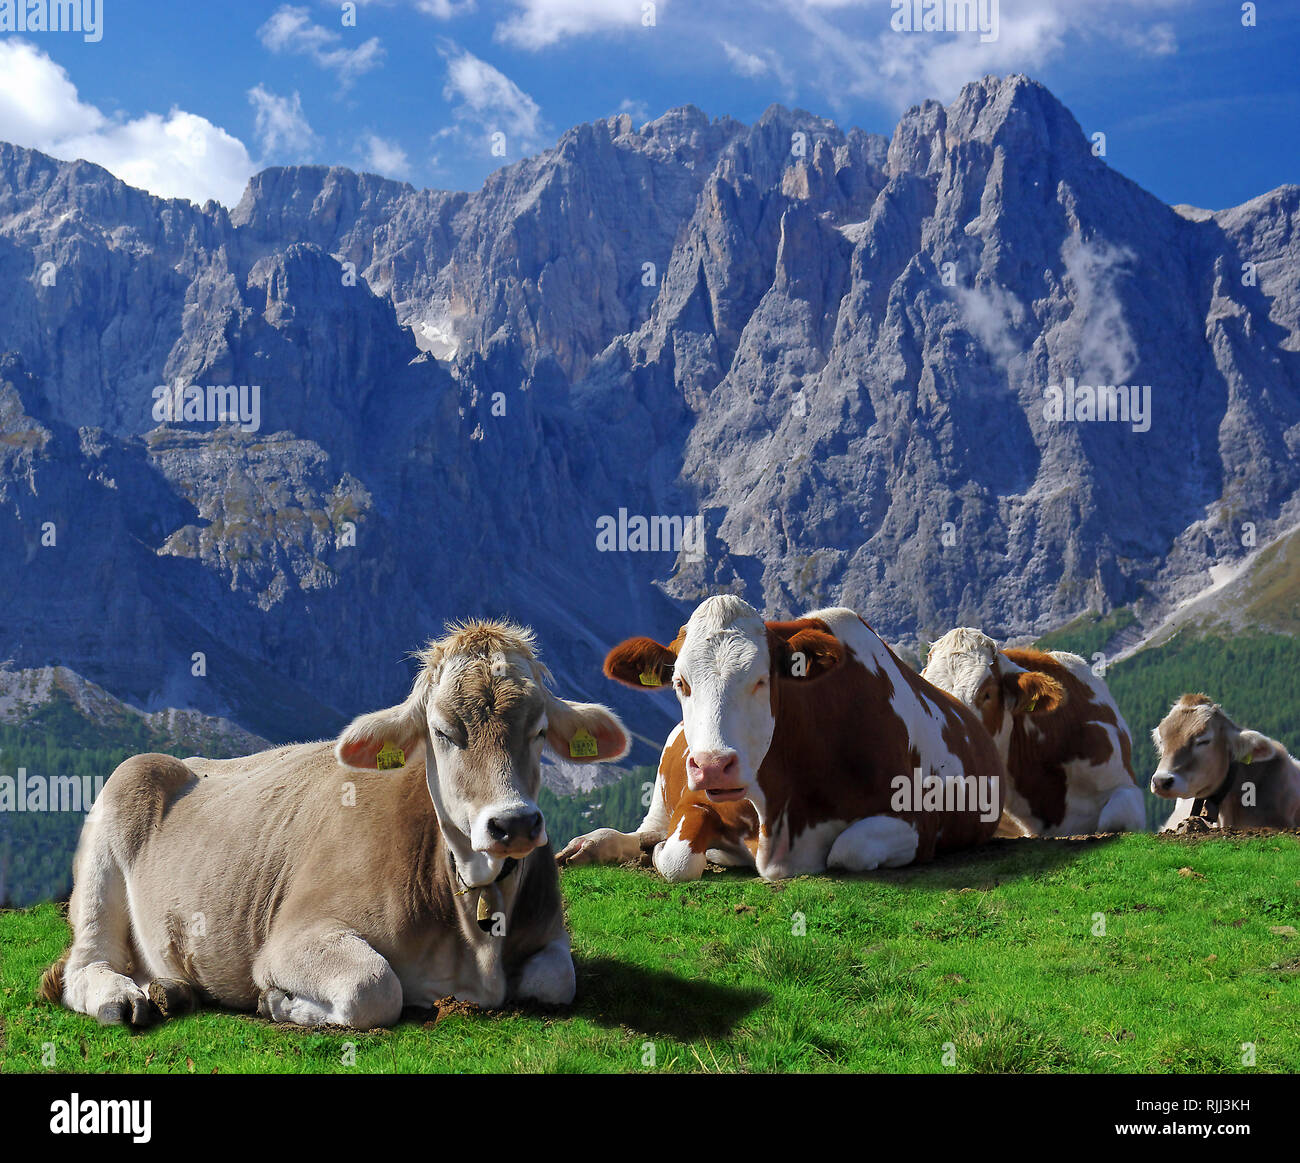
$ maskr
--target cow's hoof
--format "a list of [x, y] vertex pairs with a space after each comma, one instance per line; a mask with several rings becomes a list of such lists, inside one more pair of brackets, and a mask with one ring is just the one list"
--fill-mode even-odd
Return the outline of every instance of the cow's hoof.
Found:
[[145, 1028], [157, 1022], [160, 1014], [148, 997], [142, 992], [135, 996], [116, 999], [100, 1006], [96, 1014], [98, 1022], [102, 1025], [126, 1024], [133, 1028]]
[[153, 980], [148, 987], [148, 997], [163, 1019], [167, 1019], [192, 1012], [198, 1008], [198, 1000], [194, 991], [187, 983], [174, 979]]

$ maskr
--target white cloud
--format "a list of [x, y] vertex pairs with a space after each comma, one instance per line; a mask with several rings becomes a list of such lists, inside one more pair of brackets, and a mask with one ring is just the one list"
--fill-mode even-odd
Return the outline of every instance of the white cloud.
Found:
[[263, 160], [268, 161], [274, 158], [289, 158], [297, 160], [309, 157], [316, 144], [316, 138], [304, 114], [299, 92], [295, 91], [291, 97], [279, 97], [260, 84], [248, 91], [248, 97], [255, 110], [255, 131]]
[[360, 75], [378, 66], [383, 59], [384, 51], [378, 37], [372, 37], [353, 48], [345, 47], [343, 33], [314, 23], [307, 8], [282, 4], [257, 32], [262, 45], [275, 54], [287, 53], [307, 56], [319, 66], [336, 74], [342, 87], [347, 88]]
[[1149, 55], [1167, 55], [1178, 51], [1174, 27], [1167, 21], [1153, 22], [1156, 12], [1190, 8], [1196, 0], [1094, 0], [1086, 4], [1073, 0], [999, 0], [996, 40], [983, 43], [979, 33], [895, 32], [889, 27], [890, 5], [880, 4], [878, 18], [865, 26], [857, 7], [850, 22], [838, 18], [850, 5], [839, 0], [779, 0], [789, 18], [802, 26], [803, 34], [784, 37], [785, 51], [792, 63], [798, 50], [798, 73], [840, 108], [850, 96], [878, 100], [900, 110], [930, 96], [949, 101], [965, 83], [990, 73], [1038, 71], [1064, 54], [1068, 43], [1088, 41]]
[[1094, 240], [1085, 241], [1075, 233], [1062, 246], [1062, 259], [1067, 273], [1075, 288], [1074, 303], [1069, 323], [1077, 332], [1077, 360], [1079, 381], [1092, 385], [1125, 383], [1137, 360], [1137, 351], [1115, 285], [1135, 257], [1132, 251]]
[[476, 7], [475, 0], [416, 0], [416, 8], [420, 11], [432, 16], [437, 19], [448, 20], [473, 11]]
[[741, 75], [750, 78], [758, 78], [769, 72], [768, 62], [758, 55], [746, 51], [724, 39], [721, 44], [734, 70]]
[[625, 98], [620, 103], [615, 114], [628, 114], [636, 125], [643, 125], [651, 119], [648, 105], [644, 100]]
[[488, 135], [498, 132], [505, 133], [510, 154], [526, 153], [541, 147], [544, 127], [541, 111], [536, 101], [496, 68], [467, 51], [449, 43], [440, 50], [449, 65], [443, 95], [450, 104], [461, 134], [474, 130], [481, 132], [485, 143]]
[[408, 178], [410, 173], [410, 164], [406, 152], [397, 144], [372, 133], [366, 135], [363, 140], [365, 148], [365, 168], [370, 171], [388, 177], [404, 180]]
[[991, 358], [1005, 370], [1011, 370], [1016, 360], [1024, 354], [1022, 346], [1015, 338], [1015, 331], [1023, 326], [1026, 314], [1023, 304], [1007, 289], [994, 283], [983, 287], [955, 288], [955, 296], [964, 325], [979, 341]]
[[[537, 50], [569, 37], [643, 28], [644, 0], [510, 0], [518, 12], [496, 25], [495, 34], [497, 39], [526, 49]], [[656, 22], [668, 4], [668, 0], [658, 0], [655, 6]]]
[[65, 69], [28, 42], [5, 39], [0, 40], [0, 138], [65, 160], [83, 159], [102, 166], [124, 181], [159, 196], [187, 198], [200, 203], [212, 198], [228, 206], [237, 204], [254, 166], [244, 144], [202, 117], [173, 107], [166, 116], [152, 112], [132, 120], [108, 117], [95, 106], [82, 102]]

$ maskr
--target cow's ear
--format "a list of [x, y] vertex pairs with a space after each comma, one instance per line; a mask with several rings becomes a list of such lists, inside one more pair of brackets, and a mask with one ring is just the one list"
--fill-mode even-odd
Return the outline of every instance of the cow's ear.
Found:
[[1042, 714], [1054, 711], [1064, 704], [1067, 697], [1063, 685], [1055, 678], [1039, 671], [1020, 669], [1015, 673], [1003, 675], [1002, 680], [1006, 701], [1013, 714]]
[[616, 715], [603, 705], [567, 702], [546, 690], [547, 742], [554, 752], [566, 762], [591, 763], [612, 761], [624, 757], [630, 749], [631, 735]]
[[1273, 740], [1253, 730], [1241, 730], [1232, 741], [1232, 752], [1234, 760], [1246, 764], [1271, 758], [1278, 752], [1278, 746]]
[[367, 769], [404, 767], [424, 744], [427, 733], [425, 714], [425, 692], [423, 684], [417, 680], [416, 687], [405, 702], [397, 706], [357, 717], [340, 735], [334, 748], [337, 761], [348, 767]]
[[626, 640], [615, 647], [606, 656], [603, 669], [607, 677], [638, 689], [659, 689], [670, 685], [676, 660], [676, 651], [647, 637], [637, 637]]
[[831, 672], [843, 663], [845, 656], [844, 646], [833, 634], [821, 629], [804, 627], [786, 637], [780, 624], [769, 625], [769, 645], [776, 667], [777, 673], [785, 677], [803, 680], [814, 679]]

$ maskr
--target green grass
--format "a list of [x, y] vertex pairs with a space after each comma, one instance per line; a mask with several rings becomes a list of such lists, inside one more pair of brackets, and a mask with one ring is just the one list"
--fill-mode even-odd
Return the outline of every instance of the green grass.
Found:
[[[52, 1048], [55, 1069], [76, 1071], [227, 1072], [472, 1071], [749, 1071], [1242, 1072], [1242, 1043], [1256, 1044], [1255, 1071], [1300, 1071], [1300, 938], [1271, 930], [1300, 924], [1300, 838], [1294, 835], [1188, 840], [1132, 835], [1095, 841], [1005, 841], [928, 866], [847, 879], [805, 878], [773, 885], [736, 872], [709, 874], [699, 883], [673, 887], [647, 871], [616, 867], [567, 870], [562, 879], [578, 965], [579, 997], [571, 1012], [458, 1013], [430, 1026], [418, 1016], [380, 1033], [296, 1031], [241, 1015], [206, 1012], [133, 1034], [34, 1000], [40, 972], [64, 947], [67, 926], [55, 905], [0, 914], [0, 1069], [37, 1072]], [[1105, 936], [1093, 935], [1096, 913], [1105, 915]], [[355, 1046], [355, 1066], [343, 1062], [348, 1043]], [[798, 912], [807, 932], [796, 936]]]

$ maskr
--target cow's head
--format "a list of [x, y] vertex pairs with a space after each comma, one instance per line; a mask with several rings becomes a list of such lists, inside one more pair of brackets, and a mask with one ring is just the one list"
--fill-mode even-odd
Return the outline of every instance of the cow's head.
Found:
[[1013, 722], [1016, 717], [1043, 715], [1058, 709], [1065, 701], [1066, 693], [1060, 682], [1050, 675], [1020, 666], [1000, 650], [996, 641], [974, 628], [961, 627], [952, 630], [931, 645], [922, 678], [951, 694], [977, 713], [998, 745], [1005, 762], [1009, 749]]
[[1154, 794], [1171, 799], [1189, 798], [1194, 799], [1211, 796], [1224, 785], [1232, 762], [1249, 763], [1270, 759], [1278, 750], [1272, 740], [1254, 731], [1240, 729], [1226, 715], [1220, 706], [1203, 694], [1184, 694], [1151, 734], [1160, 757], [1157, 768], [1149, 786]]
[[627, 753], [631, 738], [617, 717], [602, 705], [569, 703], [548, 690], [549, 673], [537, 659], [532, 631], [507, 623], [473, 622], [449, 626], [447, 636], [429, 645], [419, 656], [423, 665], [410, 695], [400, 706], [357, 717], [341, 735], [334, 750], [340, 763], [359, 768], [398, 766], [398, 757], [409, 763], [423, 747], [428, 787], [442, 828], [467, 885], [490, 882], [505, 857], [522, 857], [547, 841], [545, 823], [536, 802], [541, 780], [540, 761], [544, 744], [568, 762], [598, 762], [618, 759]]
[[724, 595], [708, 598], [698, 607], [670, 647], [648, 638], [632, 638], [615, 647], [605, 659], [605, 674], [637, 689], [673, 688], [679, 700], [688, 753], [687, 776], [690, 789], [705, 792], [713, 803], [762, 799], [756, 775], [772, 741], [782, 685], [816, 679], [843, 663], [845, 648], [820, 622], [810, 619], [784, 623], [765, 623], [754, 609], [738, 597]]

